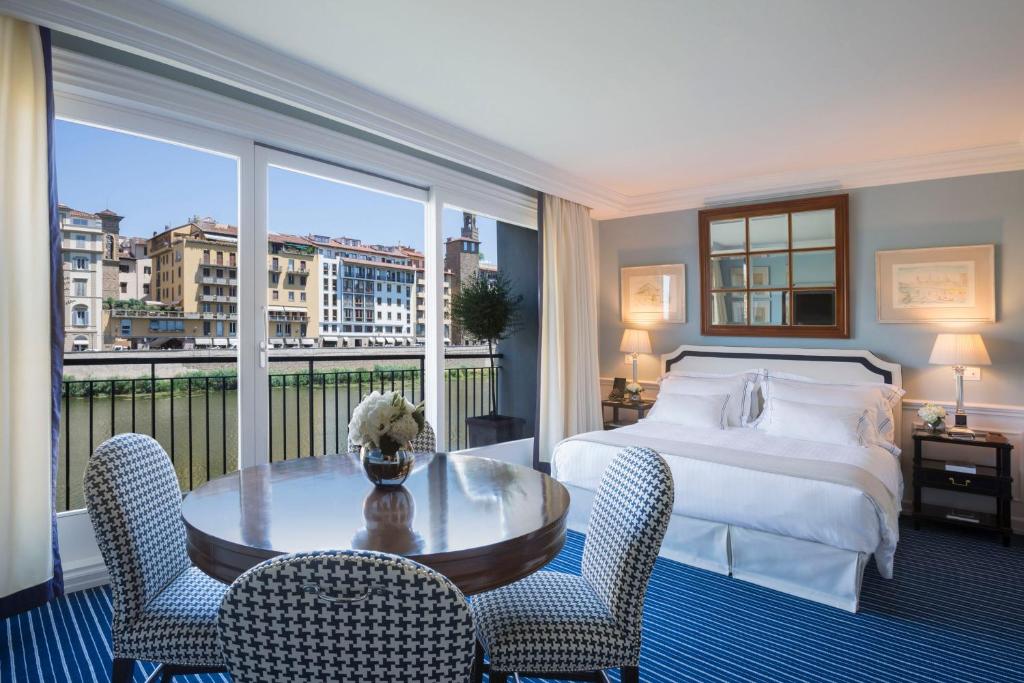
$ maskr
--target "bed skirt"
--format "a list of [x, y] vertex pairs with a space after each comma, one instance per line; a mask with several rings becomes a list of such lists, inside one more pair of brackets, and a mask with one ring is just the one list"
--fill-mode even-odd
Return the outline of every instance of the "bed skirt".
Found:
[[[857, 612], [863, 573], [871, 554], [837, 548], [823, 544], [736, 526], [673, 514], [660, 552], [665, 557], [692, 566], [732, 577], [792, 595], [853, 612]], [[572, 485], [565, 484], [571, 495], [568, 527], [585, 534], [595, 493]]]

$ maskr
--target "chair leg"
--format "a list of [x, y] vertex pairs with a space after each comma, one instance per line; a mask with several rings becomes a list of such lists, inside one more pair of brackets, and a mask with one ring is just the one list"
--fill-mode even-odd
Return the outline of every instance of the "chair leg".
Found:
[[111, 683], [131, 683], [133, 676], [135, 665], [135, 659], [115, 658], [112, 664]]
[[484, 663], [484, 650], [482, 645], [478, 639], [475, 644], [474, 663], [473, 661], [472, 675], [471, 679], [473, 683], [483, 683]]
[[629, 667], [625, 666], [620, 668], [620, 675], [621, 683], [639, 683], [640, 680], [639, 675], [639, 667]]

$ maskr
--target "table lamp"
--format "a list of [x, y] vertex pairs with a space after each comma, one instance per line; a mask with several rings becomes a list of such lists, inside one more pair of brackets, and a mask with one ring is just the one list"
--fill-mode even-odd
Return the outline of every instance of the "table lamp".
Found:
[[651, 344], [649, 334], [647, 330], [639, 329], [625, 329], [620, 346], [620, 351], [631, 355], [632, 363], [632, 381], [634, 384], [638, 383], [638, 356], [642, 353], [652, 353]]
[[[956, 390], [956, 401], [955, 426], [964, 432], [968, 432], [967, 427], [967, 416], [964, 410], [963, 395], [964, 366], [990, 365], [991, 361], [980, 334], [964, 334], [945, 333], [937, 335], [929, 360], [929, 364], [953, 366]], [[955, 430], [951, 430], [949, 434], [954, 435]]]

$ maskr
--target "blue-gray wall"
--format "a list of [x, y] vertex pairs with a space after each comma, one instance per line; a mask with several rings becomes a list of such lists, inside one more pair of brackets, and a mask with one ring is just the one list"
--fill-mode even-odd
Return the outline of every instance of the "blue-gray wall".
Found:
[[[1024, 405], [1024, 172], [1009, 172], [850, 190], [851, 306], [851, 339], [839, 340], [705, 337], [700, 334], [700, 300], [697, 209], [604, 221], [600, 222], [600, 353], [602, 377], [626, 376], [629, 371], [618, 348], [622, 330], [619, 307], [619, 267], [675, 263], [686, 263], [687, 323], [652, 328], [652, 342], [655, 354], [666, 353], [682, 343], [736, 345], [863, 348], [903, 365], [908, 398], [951, 399], [953, 382], [949, 368], [929, 366], [927, 361], [936, 333], [958, 329], [950, 324], [878, 324], [875, 309], [875, 250], [994, 243], [996, 247], [997, 323], [974, 324], [962, 329], [982, 333], [994, 364], [982, 370], [982, 381], [965, 383], [967, 402]], [[642, 359], [641, 379], [655, 379], [659, 374], [657, 359], [654, 355]]]

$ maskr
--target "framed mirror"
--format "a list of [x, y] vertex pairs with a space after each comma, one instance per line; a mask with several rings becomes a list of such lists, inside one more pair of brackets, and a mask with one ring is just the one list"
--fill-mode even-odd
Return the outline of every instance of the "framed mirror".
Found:
[[716, 336], [803, 337], [849, 338], [848, 247], [848, 194], [703, 210], [699, 212], [702, 334]]

